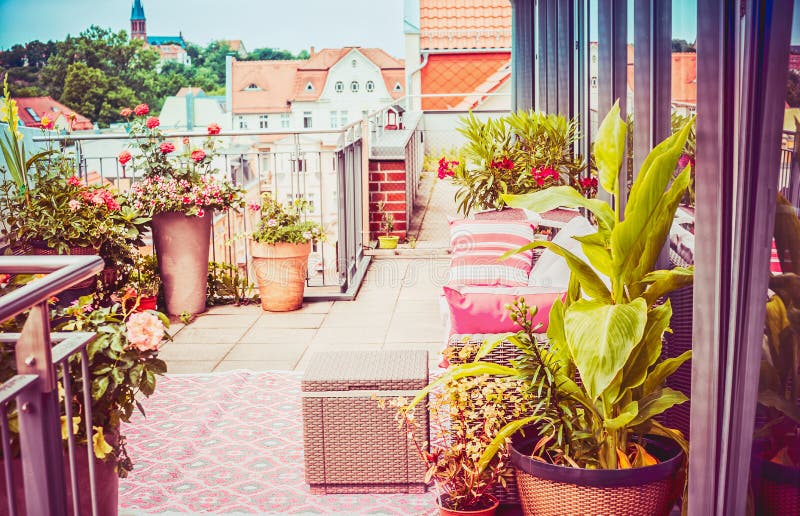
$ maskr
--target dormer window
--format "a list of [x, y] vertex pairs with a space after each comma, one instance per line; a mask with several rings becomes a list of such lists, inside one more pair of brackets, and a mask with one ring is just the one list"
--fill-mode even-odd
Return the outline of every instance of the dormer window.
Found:
[[343, 82], [341, 81], [337, 81], [335, 84], [335, 90], [338, 94], [339, 93], [343, 92], [344, 88]]
[[367, 92], [373, 92], [374, 90], [374, 82], [372, 81], [367, 81], [365, 85], [365, 88]]
[[402, 87], [400, 83], [398, 82], [395, 83], [393, 90], [396, 92], [402, 91]]
[[310, 82], [308, 82], [305, 87], [305, 91], [308, 92], [312, 92], [314, 91], [314, 87], [312, 83]]
[[258, 88], [260, 87], [254, 83], [250, 83], [244, 90], [245, 91], [258, 91], [262, 88]]
[[358, 82], [356, 81], [352, 81], [350, 85], [351, 92], [355, 92], [354, 93], [358, 92], [360, 87]]
[[355, 59], [354, 58], [351, 62], [351, 66], [354, 68], [358, 67], [357, 66], [357, 60]]

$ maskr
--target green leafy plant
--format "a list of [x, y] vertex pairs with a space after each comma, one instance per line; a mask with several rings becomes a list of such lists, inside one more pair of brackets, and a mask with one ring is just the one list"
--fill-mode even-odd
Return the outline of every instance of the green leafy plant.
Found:
[[[572, 187], [562, 186], [520, 196], [504, 196], [508, 205], [543, 212], [560, 206], [585, 208], [594, 214], [599, 225], [597, 233], [577, 238], [589, 262], [550, 241], [536, 241], [508, 254], [543, 246], [564, 258], [572, 272], [566, 299], [554, 302], [550, 313], [547, 347], [534, 342], [529, 323], [513, 340], [527, 358], [510, 368], [480, 361], [452, 368], [443, 378], [480, 374], [523, 377], [543, 402], [532, 415], [514, 422], [497, 436], [501, 441], [528, 423], [536, 425], [540, 440], [535, 453], [545, 460], [574, 467], [612, 469], [641, 465], [650, 461], [636, 436], [651, 434], [668, 437], [686, 449], [687, 443], [679, 431], [665, 427], [653, 418], [687, 399], [684, 394], [664, 386], [667, 378], [690, 357], [690, 352], [661, 361], [663, 334], [668, 331], [672, 310], [669, 300], [661, 302], [663, 296], [692, 282], [693, 268], [652, 271], [671, 227], [677, 206], [689, 183], [688, 168], [672, 180], [674, 171], [692, 125], [691, 121], [680, 131], [655, 147], [646, 159], [630, 193], [623, 220], [621, 210], [596, 199], [587, 199]], [[626, 127], [616, 104], [600, 126], [595, 151], [600, 185], [611, 194], [618, 194], [619, 171], [624, 162]], [[530, 318], [528, 308], [518, 306], [512, 316], [519, 322]], [[490, 344], [479, 355], [484, 357], [496, 343]]]
[[155, 255], [145, 255], [137, 253], [132, 264], [130, 264], [125, 272], [126, 282], [125, 286], [134, 290], [139, 297], [147, 297], [156, 296], [159, 291], [161, 283], [161, 279], [158, 272], [158, 265]]
[[579, 173], [586, 168], [583, 158], [574, 154], [574, 145], [578, 137], [577, 124], [558, 115], [551, 115], [530, 110], [513, 113], [503, 118], [480, 121], [472, 113], [461, 119], [461, 126], [457, 129], [467, 140], [458, 161], [449, 161], [444, 157], [439, 163], [439, 178], [451, 177], [453, 182], [460, 187], [455, 195], [458, 211], [467, 216], [473, 209], [501, 209], [506, 205], [503, 194], [523, 194], [560, 185], [579, 186]]
[[381, 218], [380, 226], [382, 231], [386, 236], [390, 236], [394, 229], [394, 215], [385, 211], [385, 204], [383, 201], [379, 201], [377, 207], [378, 212]]
[[[425, 442], [419, 441], [419, 420], [415, 416], [415, 410], [405, 397], [393, 398], [387, 403], [396, 410], [396, 417], [402, 428], [408, 432], [420, 457], [427, 465], [426, 482], [433, 481], [437, 489], [440, 503], [445, 508], [455, 510], [480, 510], [492, 505], [485, 495], [498, 483], [505, 486], [509, 475], [514, 474], [508, 467], [509, 452], [507, 446], [499, 446], [492, 458], [479, 468], [479, 462], [498, 434], [510, 418], [518, 417], [530, 408], [525, 397], [521, 393], [521, 384], [517, 379], [480, 377], [450, 378], [446, 381], [437, 382], [437, 388], [432, 390], [429, 406], [430, 415], [434, 422], [431, 427], [437, 429], [437, 435], [433, 436], [429, 452]], [[514, 407], [510, 413], [506, 406]], [[384, 405], [387, 400], [379, 400]]]
[[209, 263], [209, 271], [207, 287], [207, 304], [212, 305], [228, 304], [241, 305], [257, 301], [258, 297], [255, 286], [250, 282], [245, 274], [235, 265], [226, 263], [213, 262]]
[[326, 237], [321, 225], [311, 220], [307, 220], [305, 216], [311, 206], [305, 199], [297, 199], [285, 205], [281, 204], [269, 194], [263, 194], [261, 205], [251, 205], [250, 210], [255, 211], [261, 210], [261, 218], [251, 237], [254, 241], [267, 244], [286, 243], [300, 244], [312, 241], [325, 241]]
[[755, 431], [755, 437], [763, 447], [759, 452], [763, 459], [792, 467], [800, 467], [800, 385], [800, 279], [797, 259], [800, 252], [800, 222], [791, 203], [779, 193], [775, 221], [775, 241], [783, 272], [770, 277], [770, 296], [766, 306], [765, 331], [765, 346], [761, 361], [758, 402], [758, 410], [765, 423]]

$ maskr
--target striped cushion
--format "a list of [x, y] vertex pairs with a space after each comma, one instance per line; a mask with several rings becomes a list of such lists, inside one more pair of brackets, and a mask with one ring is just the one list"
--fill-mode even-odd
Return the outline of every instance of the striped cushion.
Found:
[[458, 220], [450, 223], [452, 258], [449, 273], [449, 285], [519, 286], [527, 285], [528, 277], [532, 267], [533, 250], [517, 254], [503, 261], [498, 260], [506, 251], [515, 250], [532, 241], [534, 236], [534, 227], [529, 221], [475, 220]]

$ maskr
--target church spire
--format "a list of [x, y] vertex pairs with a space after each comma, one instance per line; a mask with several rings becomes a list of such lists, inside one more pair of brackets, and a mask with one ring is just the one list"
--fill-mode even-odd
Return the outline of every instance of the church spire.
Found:
[[146, 20], [143, 7], [141, 0], [134, 0], [132, 8], [130, 21], [131, 23], [131, 39], [139, 39], [146, 40]]

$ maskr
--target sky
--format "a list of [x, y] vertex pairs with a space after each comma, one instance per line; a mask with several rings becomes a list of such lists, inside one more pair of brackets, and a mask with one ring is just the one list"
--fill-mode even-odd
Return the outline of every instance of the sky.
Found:
[[[319, 48], [348, 46], [379, 47], [398, 57], [404, 57], [403, 23], [403, 0], [197, 0], [187, 1], [143, 0], [149, 35], [176, 35], [181, 31], [186, 40], [203, 45], [217, 39], [242, 39], [247, 49], [266, 47], [280, 48], [296, 52], [313, 46]], [[0, 49], [6, 49], [15, 44], [37, 39], [45, 41], [62, 39], [68, 34], [76, 35], [91, 24], [129, 31], [132, 0], [0, 0]]]

